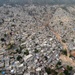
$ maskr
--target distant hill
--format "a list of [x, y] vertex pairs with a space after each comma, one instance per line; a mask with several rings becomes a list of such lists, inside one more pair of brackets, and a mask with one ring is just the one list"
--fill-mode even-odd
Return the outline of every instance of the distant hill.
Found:
[[38, 4], [70, 4], [75, 3], [75, 0], [0, 0], [0, 5], [5, 4], [29, 4], [27, 3], [31, 4], [29, 3]]

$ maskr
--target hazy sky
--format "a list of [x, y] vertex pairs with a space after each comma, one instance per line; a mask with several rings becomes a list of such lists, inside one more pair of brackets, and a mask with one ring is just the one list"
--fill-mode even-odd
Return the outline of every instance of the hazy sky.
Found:
[[[24, 3], [22, 4], [28, 3], [41, 4], [49, 4], [47, 3], [52, 4], [70, 4], [75, 3], [75, 0], [0, 0], [0, 4], [5, 4], [3, 3], [10, 4], [15, 4], [16, 3], [21, 4]], [[31, 1], [32, 1], [32, 2], [31, 3]]]

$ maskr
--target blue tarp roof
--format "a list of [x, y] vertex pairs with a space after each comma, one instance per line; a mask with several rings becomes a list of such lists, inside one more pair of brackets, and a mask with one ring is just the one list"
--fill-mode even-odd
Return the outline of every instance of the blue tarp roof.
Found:
[[6, 74], [5, 73], [5, 71], [2, 71], [2, 75]]

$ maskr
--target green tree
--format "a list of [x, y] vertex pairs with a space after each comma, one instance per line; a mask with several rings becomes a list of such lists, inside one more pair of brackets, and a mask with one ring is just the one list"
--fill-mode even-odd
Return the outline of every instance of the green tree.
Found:
[[66, 55], [67, 57], [67, 50], [62, 50], [62, 54]]
[[16, 53], [17, 51], [20, 55], [21, 51], [20, 49], [16, 49]]
[[51, 69], [49, 67], [45, 67], [45, 72], [46, 70], [47, 74], [51, 74]]
[[56, 75], [58, 74], [55, 70], [48, 67], [45, 67], [45, 70], [47, 73], [49, 75], [49, 74]]
[[7, 41], [3, 38], [1, 38], [1, 41], [3, 42]]
[[69, 71], [68, 70], [64, 70], [64, 74], [66, 75], [70, 75]]
[[27, 49], [24, 53], [25, 55], [29, 55], [29, 51]]
[[35, 47], [34, 53], [38, 53], [39, 52]]
[[67, 70], [72, 71], [73, 69], [73, 67], [68, 65], [67, 66]]
[[46, 56], [44, 56], [45, 60], [48, 60], [48, 57]]
[[60, 65], [62, 65], [61, 61], [58, 61], [56, 65], [57, 70], [58, 69], [62, 68], [62, 66]]
[[20, 55], [18, 55], [17, 59], [19, 62], [22, 58]]
[[60, 60], [59, 62], [58, 60], [57, 65], [61, 65], [62, 64]]
[[12, 49], [14, 46], [15, 45], [10, 43], [7, 45], [7, 49]]
[[66, 43], [66, 41], [64, 40], [61, 41], [64, 43]]

